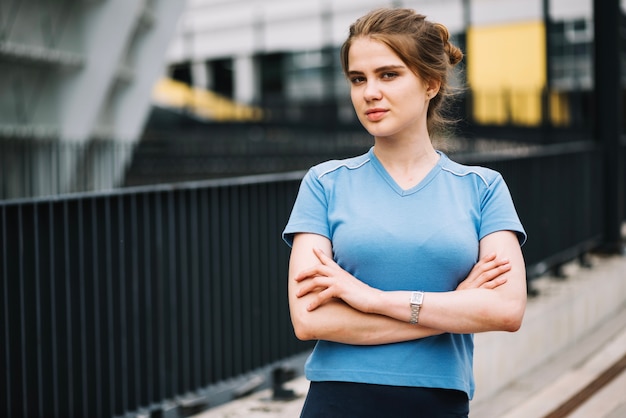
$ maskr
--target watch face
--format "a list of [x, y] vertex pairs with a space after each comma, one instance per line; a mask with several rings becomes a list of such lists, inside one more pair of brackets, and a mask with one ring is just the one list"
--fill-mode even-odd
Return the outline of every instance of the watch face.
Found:
[[413, 292], [411, 295], [410, 303], [413, 304], [421, 305], [423, 300], [423, 292]]

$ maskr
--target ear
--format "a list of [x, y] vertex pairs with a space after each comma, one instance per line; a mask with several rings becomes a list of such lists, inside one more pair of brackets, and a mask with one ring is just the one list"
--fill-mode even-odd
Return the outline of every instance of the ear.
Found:
[[431, 81], [426, 86], [427, 90], [426, 92], [429, 99], [431, 99], [435, 97], [438, 93], [441, 85], [441, 81]]

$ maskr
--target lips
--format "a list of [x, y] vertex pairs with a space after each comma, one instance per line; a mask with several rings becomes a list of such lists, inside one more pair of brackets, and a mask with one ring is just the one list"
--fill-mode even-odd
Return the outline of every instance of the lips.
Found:
[[372, 109], [368, 109], [365, 113], [369, 121], [377, 121], [381, 119], [385, 116], [388, 111], [386, 109], [378, 108], [374, 108]]

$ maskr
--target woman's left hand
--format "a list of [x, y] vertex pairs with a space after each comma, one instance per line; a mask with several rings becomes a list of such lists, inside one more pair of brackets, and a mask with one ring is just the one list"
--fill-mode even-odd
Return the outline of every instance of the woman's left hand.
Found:
[[334, 298], [340, 299], [354, 308], [365, 313], [371, 312], [371, 309], [380, 291], [367, 285], [343, 269], [320, 249], [314, 249], [313, 251], [321, 263], [302, 271], [294, 278], [300, 285], [296, 295], [299, 298], [318, 290], [318, 292], [307, 307], [309, 311], [314, 310], [330, 300]]

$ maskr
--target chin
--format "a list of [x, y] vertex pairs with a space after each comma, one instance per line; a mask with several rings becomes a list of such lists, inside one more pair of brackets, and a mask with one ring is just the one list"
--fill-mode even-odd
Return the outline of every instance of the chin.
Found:
[[360, 121], [364, 129], [371, 135], [376, 137], [383, 136], [388, 136], [389, 134], [388, 130], [382, 128], [379, 123], [373, 123], [369, 121]]
[[371, 128], [365, 127], [369, 134], [377, 138], [383, 138], [392, 137], [395, 133], [388, 130], [384, 130], [379, 128]]

